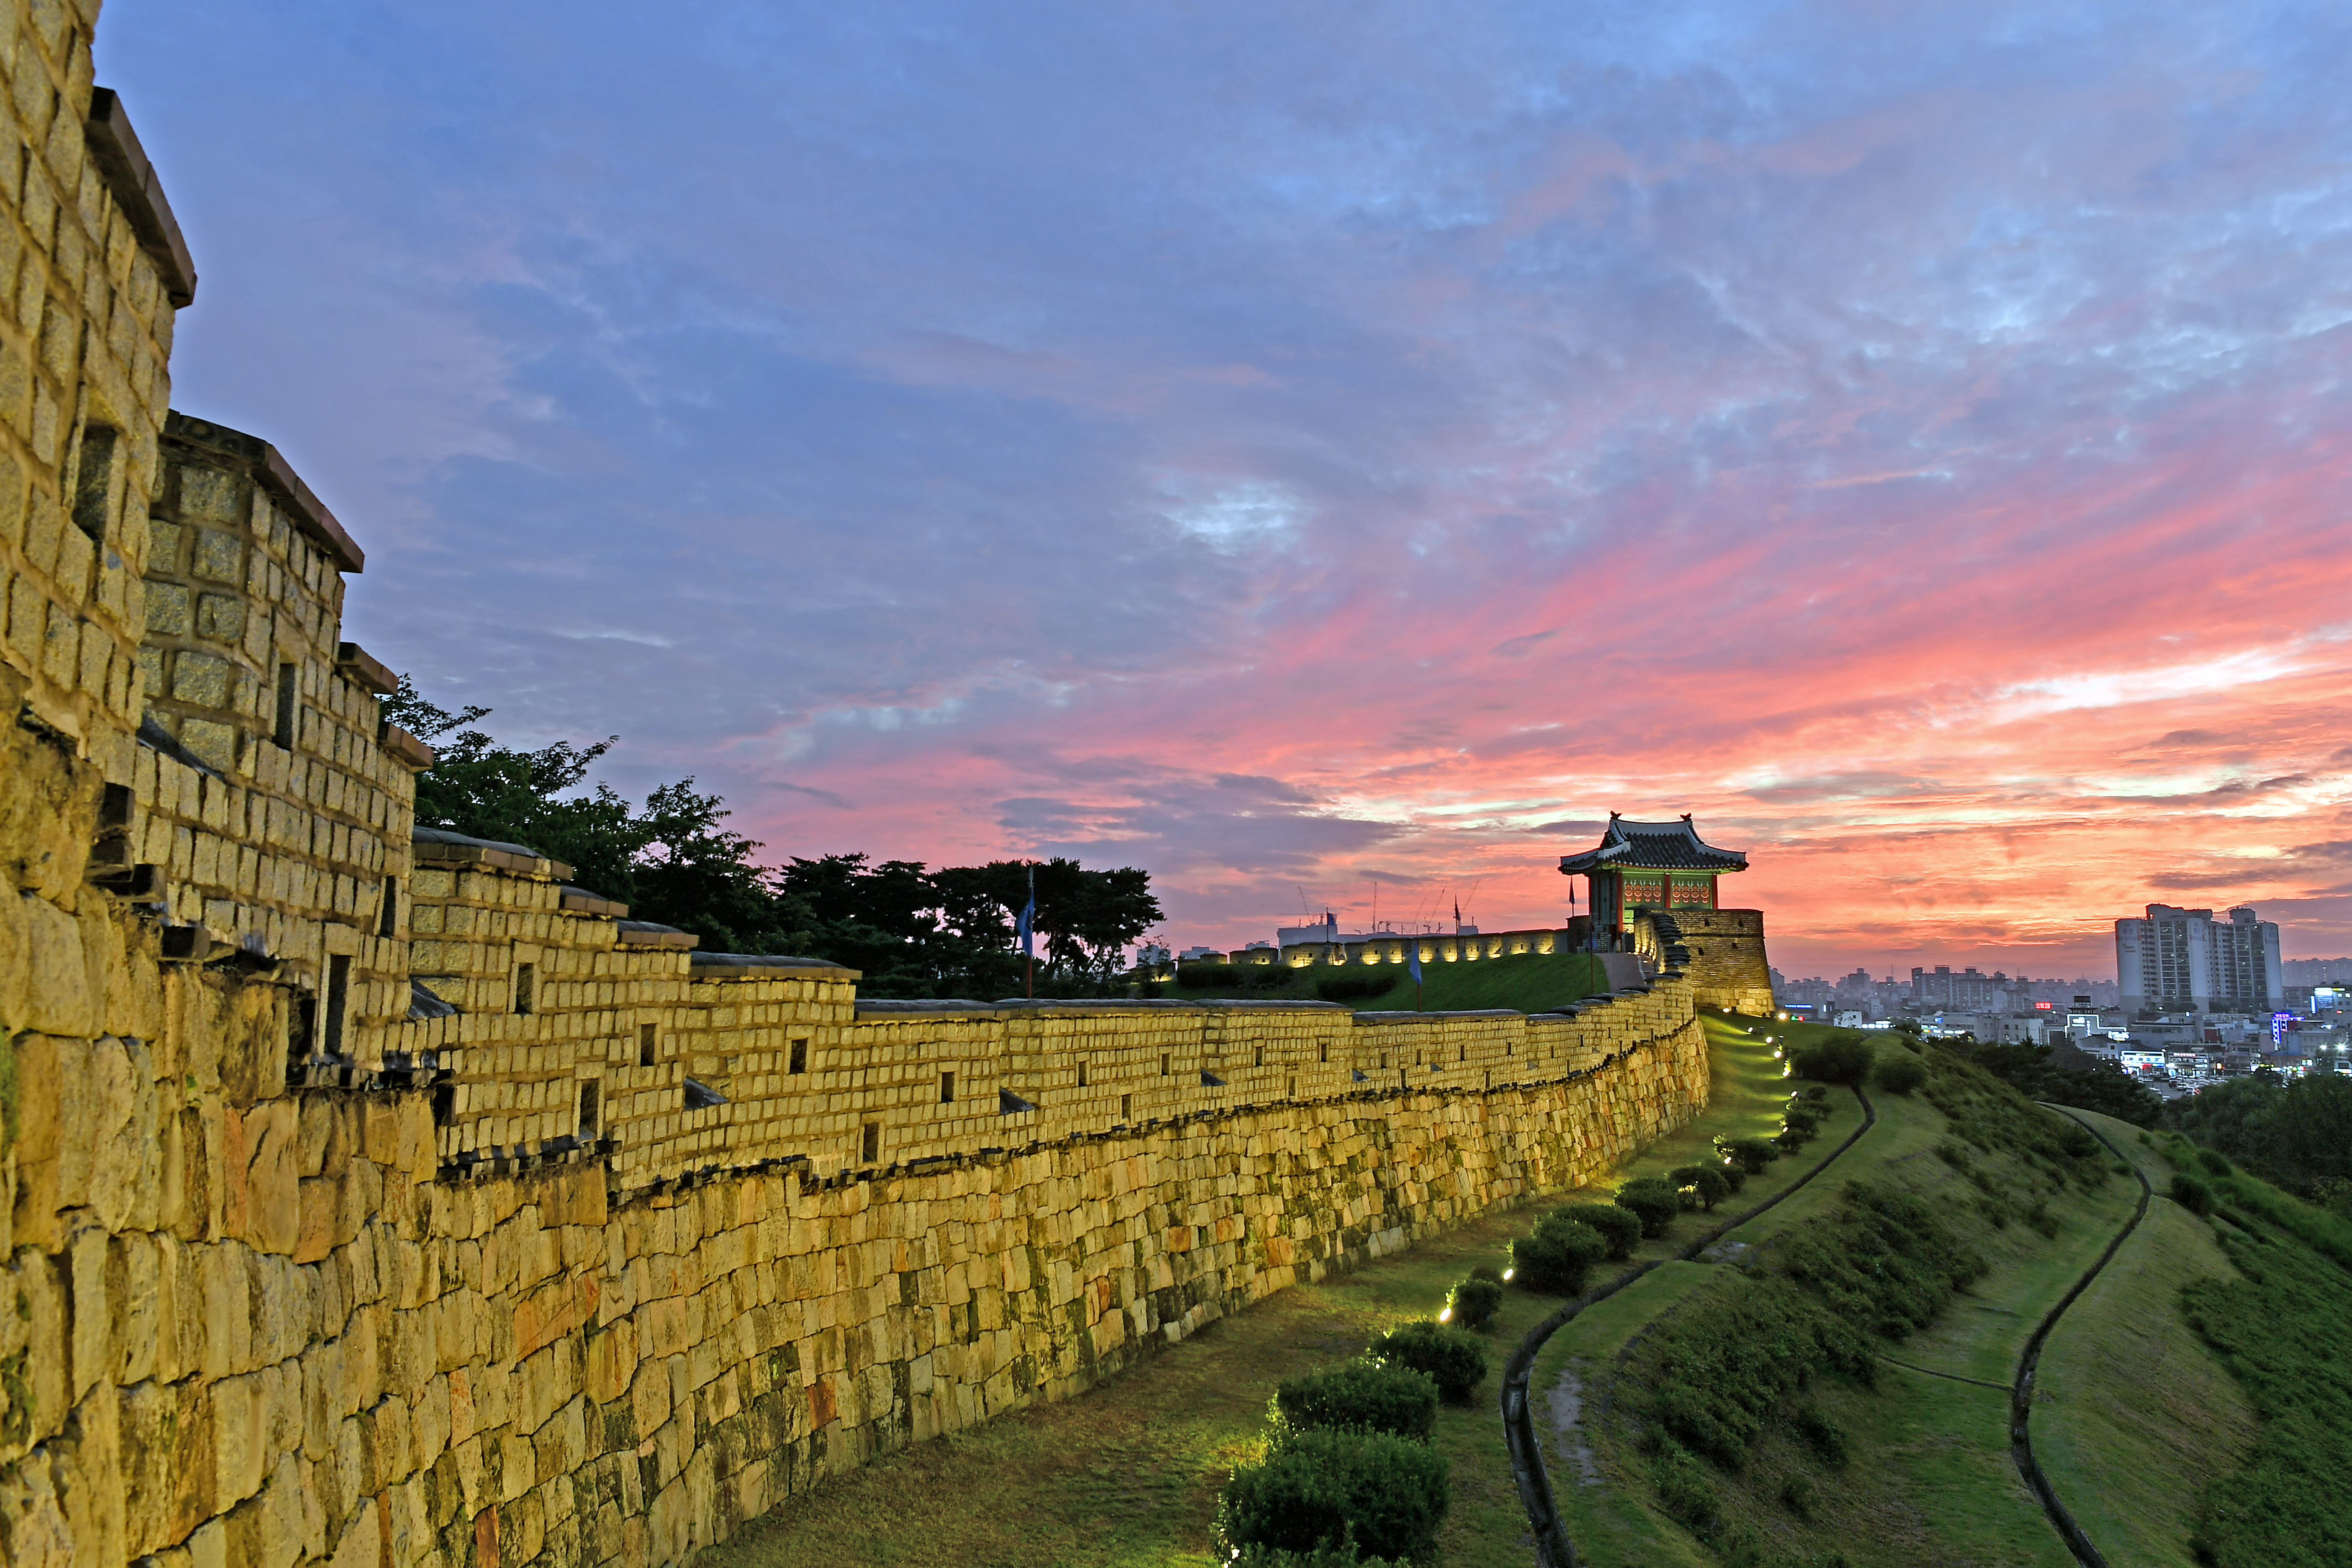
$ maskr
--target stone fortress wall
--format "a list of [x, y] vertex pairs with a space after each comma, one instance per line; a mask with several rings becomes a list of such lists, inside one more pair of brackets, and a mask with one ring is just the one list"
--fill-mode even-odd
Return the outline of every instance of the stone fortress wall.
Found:
[[[1683, 969], [1691, 982], [1696, 1005], [1761, 1016], [1773, 1010], [1761, 910], [1683, 908], [1672, 911], [1637, 910], [1631, 925], [1634, 949], [1646, 973], [1670, 963]], [[1262, 943], [1205, 960], [1187, 961], [1178, 968], [1211, 962], [1243, 967], [1305, 968], [1405, 964], [1414, 947], [1423, 965], [1579, 952], [1589, 935], [1589, 926], [1580, 916], [1566, 929], [1538, 928], [1490, 933], [1353, 934], [1330, 942], [1296, 942], [1277, 947]]]
[[1239, 965], [1292, 967], [1406, 964], [1410, 950], [1417, 947], [1423, 964], [1461, 962], [1530, 954], [1548, 955], [1571, 948], [1568, 931], [1548, 927], [1496, 932], [1409, 933], [1342, 933], [1336, 942], [1296, 941], [1280, 945], [1257, 944], [1223, 954], [1216, 961]]
[[340, 636], [343, 582], [365, 563], [344, 529], [266, 442], [167, 410], [171, 324], [196, 281], [169, 207], [119, 104], [89, 79], [94, 1], [5, 0], [0, 108], [18, 154], [0, 163], [0, 1559], [10, 1564], [669, 1564], [831, 1470], [1028, 1403], [1072, 1394], [1146, 1350], [1289, 1283], [1391, 1250], [1536, 1188], [1580, 1181], [1705, 1103], [1707, 1068], [1683, 951], [1662, 935], [1652, 984], [1541, 1015], [1356, 1015], [1331, 1005], [861, 1003], [853, 972], [805, 960], [707, 953], [596, 894], [530, 849], [413, 831], [414, 775], [431, 753], [377, 716], [389, 672]]
[[[1697, 1005], [1768, 1017], [1774, 1007], [1761, 910], [1738, 909], [1682, 910], [1636, 919], [1633, 926], [1635, 947], [1647, 963], [1674, 962], [1686, 973]], [[1667, 953], [1679, 946], [1679, 954], [1669, 960]]]

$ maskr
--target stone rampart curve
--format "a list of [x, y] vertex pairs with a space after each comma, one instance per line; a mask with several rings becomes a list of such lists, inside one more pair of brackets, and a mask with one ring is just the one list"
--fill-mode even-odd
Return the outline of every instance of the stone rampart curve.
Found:
[[341, 637], [344, 579], [363, 559], [341, 522], [267, 441], [169, 410], [168, 351], [194, 270], [119, 103], [93, 96], [88, 5], [0, 0], [0, 126], [26, 153], [0, 201], [16, 284], [0, 337], [0, 1561], [19, 1568], [150, 1561], [159, 1566], [673, 1564], [829, 1471], [1037, 1400], [1065, 1397], [1227, 1310], [1601, 1169], [1705, 1103], [1707, 1061], [1688, 983], [1671, 963], [1651, 986], [1540, 1014], [1358, 1015], [1332, 1005], [861, 1004], [856, 972], [814, 960], [697, 952], [691, 935], [638, 920], [530, 847], [415, 831], [415, 775], [433, 756], [380, 712], [391, 672]]

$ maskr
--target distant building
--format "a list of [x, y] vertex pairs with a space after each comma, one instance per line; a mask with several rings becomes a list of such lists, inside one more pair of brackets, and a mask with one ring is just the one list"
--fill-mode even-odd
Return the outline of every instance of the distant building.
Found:
[[2283, 978], [2291, 985], [2313, 986], [2352, 983], [2352, 957], [2286, 960], [2282, 964]]
[[1919, 1012], [2006, 1012], [2012, 1007], [2012, 994], [2028, 984], [2021, 979], [2014, 981], [2000, 971], [1986, 976], [1971, 965], [1956, 973], [1947, 965], [1937, 965], [1932, 972], [1916, 966], [1911, 972], [1911, 1001]]
[[2284, 1003], [2284, 986], [2277, 925], [2259, 921], [2255, 910], [2245, 906], [2229, 910], [2227, 921], [2216, 921], [2210, 909], [2190, 910], [2152, 903], [2144, 917], [2116, 921], [2119, 993], [2126, 1012], [2265, 1012]]
[[1826, 1008], [1840, 1000], [1837, 992], [1829, 983], [1818, 976], [1792, 981], [1782, 978], [1775, 983], [1774, 991], [1776, 1002], [1781, 1005], [1801, 1005], [1816, 1010]]

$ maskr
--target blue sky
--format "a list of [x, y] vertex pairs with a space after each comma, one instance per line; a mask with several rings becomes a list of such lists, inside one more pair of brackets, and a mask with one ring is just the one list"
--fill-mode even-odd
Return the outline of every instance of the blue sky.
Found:
[[274, 440], [370, 551], [350, 632], [445, 702], [486, 702], [518, 741], [621, 734], [612, 776], [632, 789], [691, 772], [778, 856], [853, 848], [936, 861], [1045, 851], [1152, 868], [1181, 939], [1244, 940], [1299, 906], [1409, 913], [1467, 888], [1490, 928], [1557, 920], [1564, 824], [1686, 810], [1756, 861], [1740, 892], [1773, 913], [1784, 969], [1999, 957], [2036, 973], [2108, 968], [2105, 922], [2151, 899], [2255, 902], [2288, 922], [2290, 953], [2352, 952], [2346, 875], [2346, 322], [2352, 320], [2347, 14], [2323, 5], [1165, 5], [188, 6], [113, 0], [97, 49], [163, 174], [203, 276], [174, 353], [175, 405]]

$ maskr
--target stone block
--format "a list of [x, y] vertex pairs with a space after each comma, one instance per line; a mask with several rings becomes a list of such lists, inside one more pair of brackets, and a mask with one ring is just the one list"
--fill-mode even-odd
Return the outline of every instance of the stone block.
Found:
[[12, 969], [15, 978], [5, 995], [13, 1009], [5, 1021], [11, 1028], [35, 1030], [68, 1037], [88, 1037], [99, 1032], [100, 991], [91, 985], [79, 925], [73, 917], [41, 897], [26, 895], [6, 900], [13, 917], [0, 926], [0, 969]]
[[224, 1124], [232, 1131], [225, 1152], [228, 1197], [226, 1206], [229, 1233], [261, 1252], [291, 1253], [301, 1237], [301, 1207], [298, 1160], [298, 1117], [294, 1104], [278, 1100], [244, 1113], [226, 1112]]
[[298, 1182], [298, 1229], [292, 1250], [292, 1260], [298, 1264], [316, 1263], [327, 1258], [337, 1245], [337, 1227], [343, 1204], [343, 1180], [315, 1175]]

